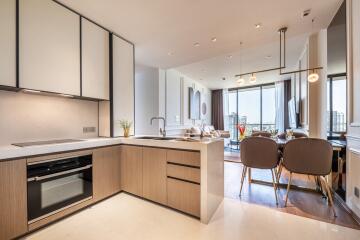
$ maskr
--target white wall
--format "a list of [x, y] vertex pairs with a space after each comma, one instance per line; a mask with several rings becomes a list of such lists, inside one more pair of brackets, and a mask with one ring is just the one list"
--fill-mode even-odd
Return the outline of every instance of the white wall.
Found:
[[152, 125], [150, 125], [150, 119], [155, 116], [159, 116], [159, 69], [157, 68], [149, 67], [141, 65], [136, 65], [135, 68], [135, 129], [136, 135], [155, 135], [159, 134], [159, 125], [157, 121]]
[[[0, 120], [0, 145], [5, 145], [18, 142], [34, 141], [67, 138], [89, 138], [98, 136], [98, 103], [89, 101], [80, 100], [48, 96], [43, 96], [30, 94], [0, 91], [0, 111], [1, 115]], [[96, 133], [83, 133], [83, 127], [96, 127]]]
[[207, 111], [205, 115], [201, 113], [201, 119], [210, 125], [211, 121], [211, 91], [201, 84], [182, 74], [178, 71], [173, 69], [165, 70], [141, 65], [137, 64], [135, 71], [135, 112], [136, 126], [135, 124], [136, 135], [159, 135], [159, 127], [162, 127], [162, 122], [154, 122], [154, 125], [150, 125], [150, 118], [156, 116], [165, 117], [167, 122], [166, 130], [168, 135], [180, 135], [184, 134], [186, 128], [190, 128], [191, 126], [200, 124], [201, 120], [192, 121], [189, 117], [188, 88], [193, 87], [201, 92], [201, 104], [206, 103], [207, 107]]
[[346, 185], [346, 202], [350, 209], [360, 218], [360, 198], [354, 195], [355, 189], [356, 188], [360, 189], [360, 113], [360, 1], [356, 0], [347, 0], [347, 37], [348, 41], [347, 48], [347, 57], [348, 66], [347, 64], [348, 84], [348, 129], [347, 136], [348, 144], [347, 148], [346, 169], [347, 176], [346, 177], [347, 182]]
[[[161, 84], [165, 84], [166, 88], [160, 85], [160, 91], [166, 91], [165, 96], [160, 102], [164, 101], [167, 104], [159, 106], [163, 109], [159, 110], [166, 113], [167, 125], [167, 131], [169, 135], [176, 135], [184, 133], [184, 129], [189, 128], [194, 125], [199, 125], [203, 121], [207, 124], [211, 124], [211, 91], [206, 87], [200, 83], [186, 76], [180, 72], [174, 69], [166, 70], [165, 80], [161, 81]], [[196, 121], [189, 119], [189, 97], [188, 88], [192, 87], [200, 91], [201, 95], [201, 104], [205, 103], [207, 107], [207, 111], [205, 115], [201, 113], [201, 120], [196, 120]]]

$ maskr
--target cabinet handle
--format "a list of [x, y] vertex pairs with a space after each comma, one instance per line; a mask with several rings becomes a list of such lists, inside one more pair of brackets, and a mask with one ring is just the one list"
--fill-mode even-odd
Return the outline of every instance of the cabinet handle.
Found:
[[168, 176], [166, 177], [168, 178], [180, 181], [193, 184], [200, 185], [200, 183], [191, 181], [189, 180], [182, 179], [174, 177]]
[[92, 164], [91, 164], [84, 167], [74, 169], [57, 173], [47, 175], [43, 176], [38, 176], [30, 178], [27, 179], [28, 182], [35, 181], [40, 181], [46, 179], [47, 179], [58, 176], [64, 175], [70, 173], [77, 172], [83, 170], [88, 169], [92, 167]]

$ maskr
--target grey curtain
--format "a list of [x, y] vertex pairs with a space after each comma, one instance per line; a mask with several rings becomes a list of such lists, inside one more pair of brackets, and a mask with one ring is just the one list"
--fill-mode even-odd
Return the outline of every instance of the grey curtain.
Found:
[[288, 102], [290, 101], [291, 97], [291, 80], [286, 80], [288, 81], [284, 81], [284, 128], [285, 130], [290, 128], [289, 121], [289, 115]]
[[212, 93], [212, 124], [215, 128], [217, 130], [224, 130], [224, 122], [223, 99], [223, 90], [219, 89], [221, 90], [213, 90]]

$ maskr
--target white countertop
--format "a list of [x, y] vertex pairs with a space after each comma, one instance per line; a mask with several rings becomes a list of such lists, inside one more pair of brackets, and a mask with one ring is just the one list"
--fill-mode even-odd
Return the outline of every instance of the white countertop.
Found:
[[215, 142], [222, 141], [224, 140], [220, 139], [213, 139], [205, 138], [200, 141], [194, 142], [171, 140], [138, 139], [135, 137], [125, 138], [121, 137], [119, 138], [102, 138], [82, 139], [85, 141], [76, 142], [55, 144], [43, 145], [30, 146], [24, 147], [19, 147], [11, 145], [6, 145], [0, 146], [0, 160], [13, 159], [26, 157], [47, 154], [77, 150], [93, 148], [113, 145], [124, 144], [147, 146], [170, 148], [193, 150], [201, 150], [201, 148]]

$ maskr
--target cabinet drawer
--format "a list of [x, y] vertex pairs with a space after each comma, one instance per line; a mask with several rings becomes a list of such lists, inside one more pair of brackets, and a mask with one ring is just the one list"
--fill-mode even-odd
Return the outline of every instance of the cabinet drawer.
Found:
[[167, 166], [167, 176], [168, 176], [189, 181], [193, 182], [200, 183], [200, 169], [196, 167], [190, 167], [182, 166], [170, 163], [168, 163]]
[[182, 181], [168, 177], [167, 180], [167, 188], [168, 206], [184, 212], [197, 217], [200, 217], [200, 185]]
[[176, 150], [168, 150], [167, 153], [167, 162], [169, 162], [187, 165], [192, 166], [200, 167], [200, 152], [195, 152]]

